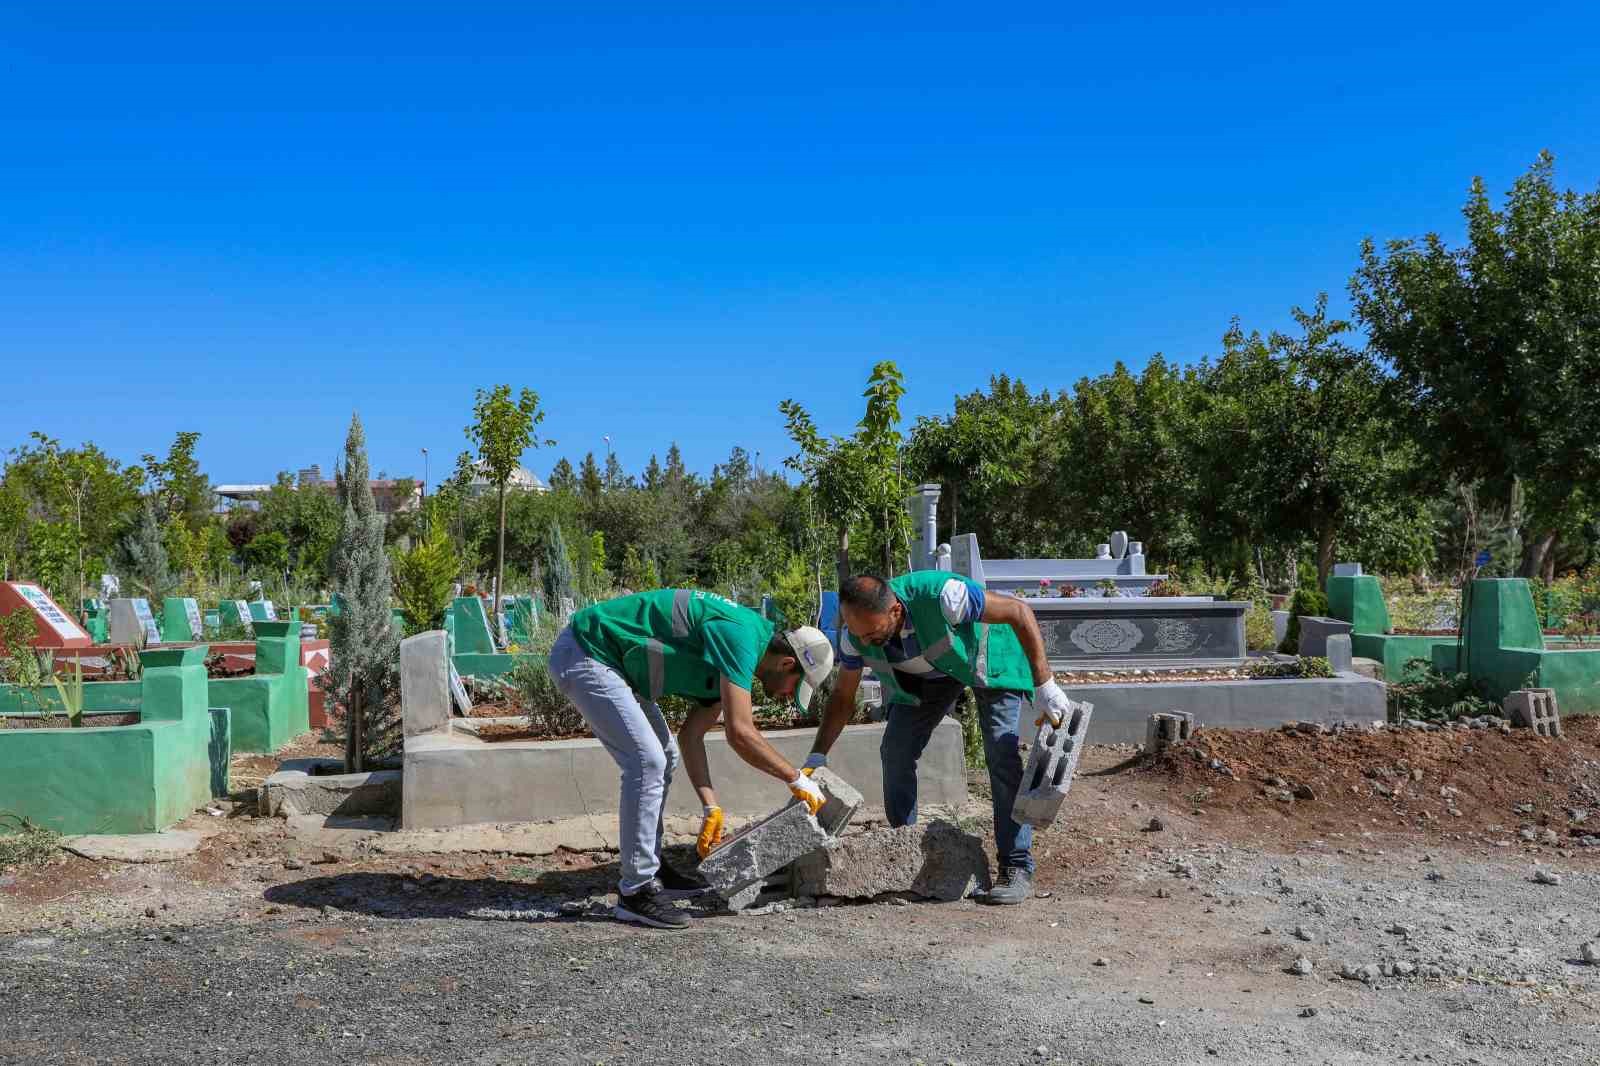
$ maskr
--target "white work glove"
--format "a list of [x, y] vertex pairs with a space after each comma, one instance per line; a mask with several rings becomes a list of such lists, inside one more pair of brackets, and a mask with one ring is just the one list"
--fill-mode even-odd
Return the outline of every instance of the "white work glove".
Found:
[[827, 758], [825, 754], [817, 752], [812, 752], [808, 756], [802, 768], [802, 773], [808, 776], [816, 769], [827, 766]]
[[1033, 704], [1039, 715], [1035, 722], [1036, 726], [1048, 719], [1053, 727], [1060, 727], [1070, 711], [1070, 701], [1057, 682], [1053, 678], [1035, 687]]
[[806, 804], [810, 812], [814, 816], [819, 812], [825, 802], [825, 798], [820, 788], [809, 776], [802, 772], [797, 774], [795, 779], [789, 783], [789, 788], [793, 796]]

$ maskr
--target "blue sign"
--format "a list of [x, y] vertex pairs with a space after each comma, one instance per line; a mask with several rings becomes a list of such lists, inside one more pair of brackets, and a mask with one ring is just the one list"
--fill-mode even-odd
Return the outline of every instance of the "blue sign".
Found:
[[1477, 555], [1475, 559], [1475, 565], [1480, 567], [1488, 565], [1491, 561], [1492, 557], [1491, 552], [1487, 550], [1482, 550]]

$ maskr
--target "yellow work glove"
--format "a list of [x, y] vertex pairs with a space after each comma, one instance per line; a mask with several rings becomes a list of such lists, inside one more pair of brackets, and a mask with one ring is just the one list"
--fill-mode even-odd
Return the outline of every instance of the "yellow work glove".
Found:
[[810, 812], [814, 816], [818, 813], [826, 801], [820, 788], [806, 773], [798, 773], [795, 779], [788, 784], [793, 796], [806, 804]]
[[703, 807], [703, 819], [697, 841], [697, 850], [700, 857], [704, 858], [712, 851], [721, 844], [723, 839], [724, 815], [720, 806], [711, 805]]

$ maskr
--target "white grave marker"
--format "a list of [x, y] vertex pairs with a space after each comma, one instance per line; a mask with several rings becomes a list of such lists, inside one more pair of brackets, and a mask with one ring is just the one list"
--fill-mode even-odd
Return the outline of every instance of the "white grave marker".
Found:
[[37, 616], [43, 620], [59, 638], [65, 640], [88, 639], [88, 634], [57, 606], [43, 590], [36, 585], [25, 583], [13, 583], [12, 587], [33, 609]]

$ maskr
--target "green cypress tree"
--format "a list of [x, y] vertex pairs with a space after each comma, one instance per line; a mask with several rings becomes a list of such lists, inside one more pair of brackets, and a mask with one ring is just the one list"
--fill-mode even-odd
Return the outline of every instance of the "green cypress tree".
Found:
[[398, 700], [398, 635], [393, 624], [390, 605], [391, 581], [388, 555], [384, 551], [384, 527], [371, 491], [363, 430], [358, 416], [353, 415], [347, 439], [343, 470], [336, 470], [336, 487], [343, 517], [332, 555], [334, 587], [342, 605], [339, 614], [330, 619], [330, 662], [323, 683], [346, 722], [346, 771], [362, 772], [371, 760], [393, 753], [401, 737]]
[[545, 562], [543, 576], [547, 607], [552, 614], [560, 616], [564, 597], [576, 603], [575, 581], [571, 560], [559, 521], [551, 518], [547, 531], [545, 546]]
[[163, 597], [178, 584], [171, 571], [160, 527], [157, 520], [153, 502], [147, 498], [141, 510], [139, 522], [134, 531], [123, 538], [121, 545], [123, 561], [134, 584], [151, 602], [154, 609], [159, 609]]

